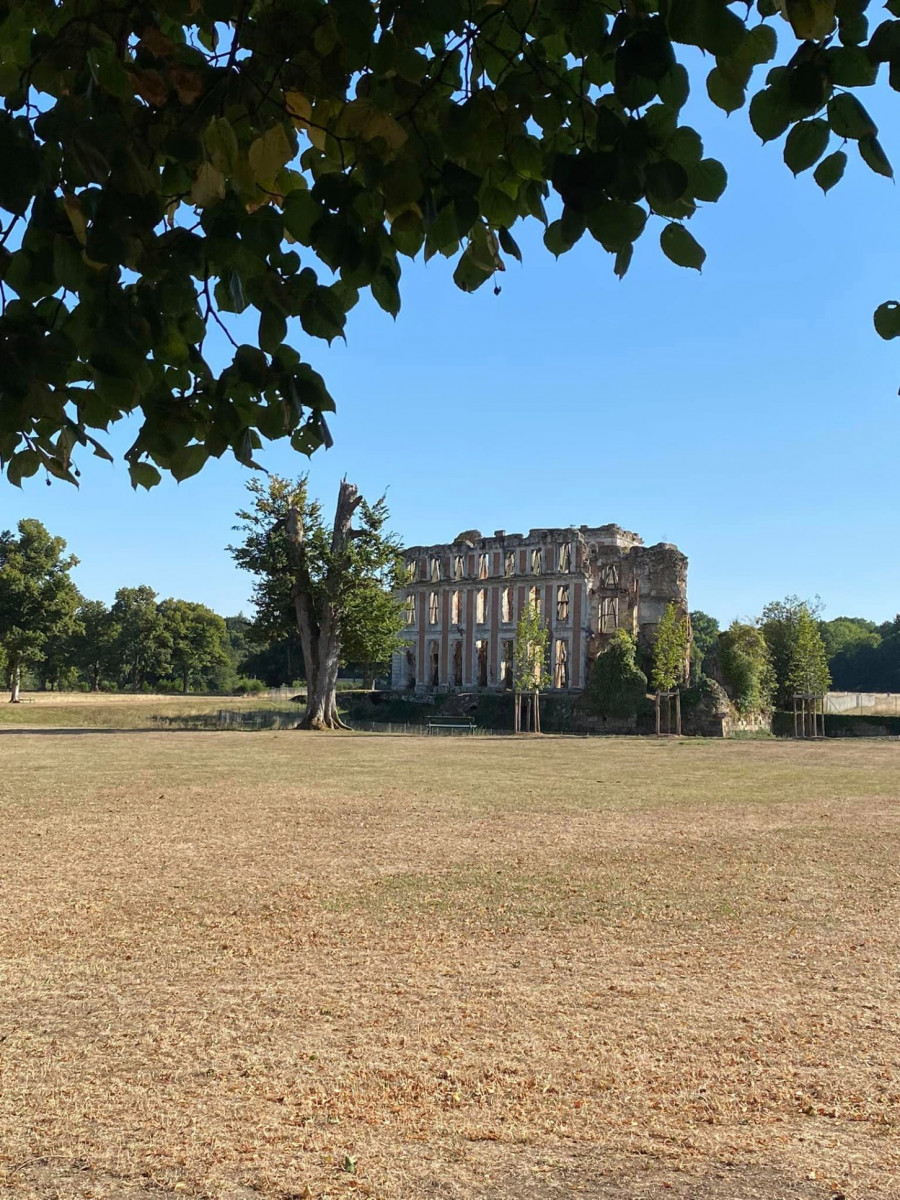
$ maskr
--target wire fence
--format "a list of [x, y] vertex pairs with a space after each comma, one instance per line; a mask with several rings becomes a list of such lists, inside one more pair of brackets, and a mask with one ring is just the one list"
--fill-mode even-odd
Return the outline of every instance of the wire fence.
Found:
[[302, 714], [295, 708], [288, 710], [262, 710], [246, 711], [219, 709], [217, 716], [217, 729], [245, 729], [252, 730], [275, 729], [290, 729], [298, 726]]
[[[383, 722], [367, 720], [353, 720], [346, 722], [353, 731], [370, 733], [413, 736], [497, 736], [510, 732], [502, 730], [498, 731], [474, 725], [453, 725], [404, 722]], [[296, 709], [276, 710], [272, 709], [248, 711], [221, 709], [217, 712], [216, 725], [218, 729], [246, 730], [293, 729], [299, 725], [301, 714]]]

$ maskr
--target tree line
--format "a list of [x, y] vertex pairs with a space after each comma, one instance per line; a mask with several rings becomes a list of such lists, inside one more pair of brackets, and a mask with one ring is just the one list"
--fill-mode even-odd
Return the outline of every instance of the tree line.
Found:
[[334, 526], [327, 527], [320, 504], [308, 495], [305, 475], [294, 481], [270, 476], [249, 480], [250, 506], [237, 512], [241, 542], [228, 548], [237, 564], [253, 576], [254, 618], [220, 616], [204, 604], [173, 598], [160, 600], [149, 585], [119, 588], [111, 605], [82, 597], [70, 575], [79, 560], [36, 519], [20, 520], [16, 531], [0, 532], [0, 671], [5, 671], [13, 703], [25, 684], [44, 689], [228, 692], [305, 679], [310, 727], [340, 727], [336, 701], [337, 677], [342, 670], [356, 670], [370, 686], [389, 661], [403, 623], [398, 591], [404, 577], [399, 540], [384, 529], [389, 513], [383, 496], [370, 505], [346, 479], [341, 485]]
[[[160, 599], [149, 585], [119, 588], [111, 605], [82, 596], [69, 575], [78, 560], [37, 520], [23, 519], [15, 531], [0, 532], [0, 670], [5, 672], [14, 702], [24, 682], [46, 690], [68, 688], [223, 692], [307, 679], [313, 721], [339, 725], [334, 697], [338, 670], [354, 665], [370, 684], [397, 646], [403, 619], [396, 593], [404, 580], [400, 541], [384, 529], [389, 514], [383, 497], [370, 506], [342, 483], [334, 528], [327, 527], [320, 504], [308, 496], [306, 476], [294, 481], [272, 476], [248, 481], [251, 505], [237, 513], [242, 542], [229, 548], [237, 564], [254, 576], [255, 617], [222, 617], [204, 604], [175, 598]], [[821, 618], [822, 602], [790, 596], [767, 604], [756, 619], [733, 622], [723, 631], [716, 619], [698, 609], [687, 619], [670, 605], [653, 639], [645, 643], [618, 629], [593, 665], [587, 691], [594, 710], [616, 718], [638, 712], [649, 690], [722, 687], [740, 712], [790, 709], [795, 694], [821, 694], [828, 690], [900, 691], [900, 615], [880, 625], [860, 617]], [[538, 629], [517, 635], [516, 691], [534, 693], [548, 682], [535, 663], [544, 660]], [[353, 504], [343, 519], [341, 502]]]
[[26, 682], [41, 689], [128, 690], [229, 691], [237, 685], [242, 657], [246, 657], [246, 618], [223, 618], [204, 604], [176, 598], [158, 599], [156, 591], [146, 585], [119, 588], [111, 605], [82, 596], [69, 574], [79, 560], [66, 552], [65, 540], [51, 535], [39, 521], [26, 518], [18, 523], [17, 530], [0, 533], [0, 669], [5, 670], [13, 702]]

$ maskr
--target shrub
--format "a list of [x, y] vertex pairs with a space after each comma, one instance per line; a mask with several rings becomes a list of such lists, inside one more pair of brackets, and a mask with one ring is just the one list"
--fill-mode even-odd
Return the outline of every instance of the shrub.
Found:
[[598, 716], [621, 718], [631, 717], [646, 708], [647, 676], [636, 666], [636, 642], [624, 629], [614, 631], [607, 649], [599, 654], [592, 667], [583, 702], [588, 711]]
[[240, 678], [234, 688], [233, 695], [251, 695], [260, 693], [266, 690], [266, 686], [263, 681], [255, 678]]

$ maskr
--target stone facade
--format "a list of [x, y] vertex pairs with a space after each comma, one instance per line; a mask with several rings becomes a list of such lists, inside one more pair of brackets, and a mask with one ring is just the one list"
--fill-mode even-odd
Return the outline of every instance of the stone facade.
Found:
[[413, 547], [405, 552], [409, 581], [406, 591], [406, 647], [393, 656], [392, 687], [397, 690], [420, 692], [509, 688], [516, 623], [526, 603], [536, 602], [549, 629], [551, 686], [564, 692], [584, 687], [591, 661], [604, 648], [614, 630], [622, 627], [637, 638], [652, 636], [669, 602], [686, 613], [687, 558], [670, 543], [645, 548], [640, 537], [615, 525], [531, 530], [527, 536], [499, 531], [486, 538], [477, 530], [464, 531], [451, 543]]

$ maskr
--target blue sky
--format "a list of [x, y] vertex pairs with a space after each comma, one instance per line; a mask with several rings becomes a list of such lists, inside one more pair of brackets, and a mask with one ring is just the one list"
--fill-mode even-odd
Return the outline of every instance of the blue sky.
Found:
[[[408, 545], [449, 540], [462, 529], [525, 531], [530, 527], [615, 522], [640, 533], [646, 542], [674, 541], [688, 554], [690, 603], [727, 622], [790, 592], [823, 596], [827, 617], [850, 613], [884, 621], [900, 609], [900, 558], [897, 554], [900, 351], [876, 336], [870, 315], [877, 304], [900, 294], [895, 186], [864, 167], [852, 146], [846, 179], [824, 198], [808, 172], [794, 181], [776, 145], [761, 146], [741, 112], [727, 119], [703, 99], [691, 103], [707, 152], [725, 161], [731, 181], [723, 199], [697, 214], [690, 227], [709, 253], [702, 275], [673, 267], [658, 250], [659, 221], [648, 226], [625, 281], [614, 279], [609, 256], [587, 236], [558, 262], [541, 247], [539, 226], [515, 231], [526, 259], [505, 273], [501, 294], [457, 292], [444, 259], [404, 266], [403, 308], [396, 323], [365, 299], [349, 317], [347, 345], [312, 342], [294, 329], [295, 345], [325, 376], [339, 406], [331, 424], [336, 446], [308, 462], [277, 443], [260, 457], [265, 467], [284, 475], [310, 470], [312, 489], [330, 506], [343, 473], [373, 496], [387, 487], [394, 526]], [[85, 458], [80, 490], [34, 478], [21, 491], [0, 480], [0, 528], [32, 515], [63, 536], [82, 561], [74, 576], [84, 594], [109, 601], [118, 586], [148, 583], [161, 594], [203, 601], [225, 615], [247, 609], [251, 581], [235, 569], [226, 551], [247, 473], [234, 462], [213, 462], [195, 479], [134, 493], [123, 467]], [[900, 170], [900, 140], [893, 98], [885, 86], [863, 98], [881, 126], [881, 141]], [[109, 439], [114, 451], [128, 446], [126, 429]]]

